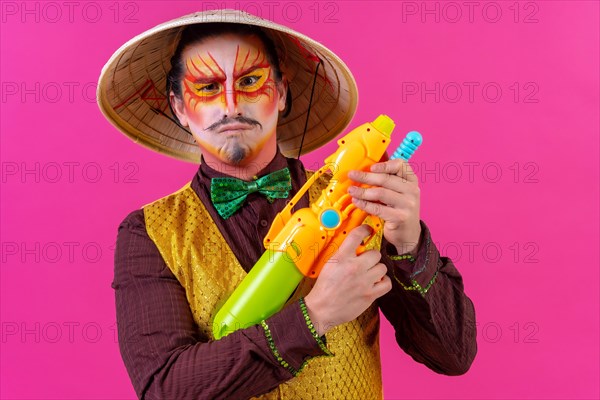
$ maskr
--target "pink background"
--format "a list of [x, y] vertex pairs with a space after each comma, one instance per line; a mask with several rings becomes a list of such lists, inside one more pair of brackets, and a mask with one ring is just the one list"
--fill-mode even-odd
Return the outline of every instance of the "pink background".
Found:
[[[114, 243], [118, 224], [130, 211], [179, 188], [192, 177], [197, 167], [147, 151], [120, 134], [102, 117], [94, 101], [95, 84], [103, 64], [126, 40], [159, 23], [184, 14], [221, 5], [245, 9], [297, 29], [330, 47], [349, 65], [359, 84], [360, 102], [352, 127], [385, 113], [395, 119], [398, 133], [419, 129], [426, 141], [413, 160], [421, 181], [423, 215], [441, 252], [453, 258], [464, 277], [467, 292], [476, 305], [479, 353], [470, 371], [462, 377], [439, 376], [413, 361], [397, 347], [387, 321], [382, 325], [383, 373], [386, 399], [479, 398], [599, 398], [598, 182], [599, 178], [599, 7], [596, 1], [475, 2], [471, 14], [464, 2], [292, 2], [174, 2], [76, 2], [72, 9], [63, 2], [2, 2], [1, 30], [2, 134], [1, 398], [6, 399], [127, 399], [135, 397], [116, 344], [114, 296], [112, 288]], [[307, 166], [315, 165], [334, 149], [330, 146], [303, 158]]]

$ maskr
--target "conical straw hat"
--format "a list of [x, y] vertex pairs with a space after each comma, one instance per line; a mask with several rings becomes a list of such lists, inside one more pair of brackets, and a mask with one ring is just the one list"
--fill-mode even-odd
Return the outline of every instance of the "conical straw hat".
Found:
[[238, 10], [211, 10], [187, 15], [159, 25], [133, 38], [118, 49], [103, 68], [99, 79], [97, 98], [101, 111], [110, 122], [134, 141], [156, 151], [179, 159], [196, 163], [200, 163], [200, 149], [190, 133], [175, 123], [176, 117], [171, 114], [166, 93], [166, 79], [171, 66], [170, 60], [175, 51], [182, 31], [187, 25], [219, 22], [260, 26], [272, 39], [280, 57], [281, 69], [288, 80], [291, 89], [293, 104], [290, 114], [279, 119], [277, 134], [280, 151], [287, 157], [298, 157], [314, 82], [311, 107], [301, 154], [317, 149], [333, 139], [347, 127], [356, 111], [358, 94], [355, 80], [347, 66], [331, 51], [321, 44], [289, 28]]

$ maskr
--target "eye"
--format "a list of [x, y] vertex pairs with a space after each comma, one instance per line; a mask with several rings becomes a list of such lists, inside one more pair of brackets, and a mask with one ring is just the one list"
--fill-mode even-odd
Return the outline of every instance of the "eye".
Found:
[[246, 76], [240, 79], [240, 86], [242, 87], [246, 87], [251, 86], [255, 84], [260, 80], [261, 76], [259, 75], [249, 75], [251, 76]]
[[205, 93], [210, 93], [214, 92], [218, 90], [218, 84], [216, 83], [208, 83], [210, 84], [198, 85], [195, 87], [198, 92]]

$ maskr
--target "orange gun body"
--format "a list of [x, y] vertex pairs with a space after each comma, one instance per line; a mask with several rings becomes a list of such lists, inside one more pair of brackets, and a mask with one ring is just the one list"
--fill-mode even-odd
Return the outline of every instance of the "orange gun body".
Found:
[[[367, 123], [356, 128], [339, 140], [337, 151], [325, 160], [326, 165], [318, 170], [304, 185], [277, 216], [264, 240], [266, 251], [217, 313], [213, 323], [213, 335], [218, 339], [236, 330], [257, 324], [280, 310], [304, 277], [316, 278], [324, 266], [332, 257], [351, 230], [364, 223], [368, 215], [353, 204], [347, 191], [352, 183], [347, 177], [349, 170], [366, 170], [381, 159], [389, 144], [394, 124], [391, 118], [381, 115], [372, 123]], [[298, 210], [292, 214], [292, 209], [316, 180], [329, 170], [332, 174], [328, 186], [323, 190], [319, 198], [309, 207]], [[369, 242], [383, 226], [379, 218], [372, 216], [374, 230], [364, 245], [359, 246], [357, 253], [363, 252]]]
[[[347, 190], [352, 183], [347, 177], [349, 170], [360, 170], [369, 171], [370, 166], [380, 161], [389, 145], [394, 123], [389, 117], [381, 115], [374, 122], [364, 124], [356, 128], [339, 140], [337, 151], [325, 160], [326, 164], [313, 175], [280, 213], [276, 217], [264, 241], [265, 248], [271, 251], [286, 253], [304, 276], [316, 278], [325, 264], [337, 250], [351, 230], [364, 223], [368, 215], [353, 204]], [[317, 201], [308, 208], [301, 209], [292, 214], [293, 207], [315, 181], [329, 170], [332, 174], [329, 184], [322, 192]], [[365, 246], [382, 227], [381, 220], [372, 215], [374, 231]], [[366, 248], [362, 245], [357, 252], [361, 254]]]

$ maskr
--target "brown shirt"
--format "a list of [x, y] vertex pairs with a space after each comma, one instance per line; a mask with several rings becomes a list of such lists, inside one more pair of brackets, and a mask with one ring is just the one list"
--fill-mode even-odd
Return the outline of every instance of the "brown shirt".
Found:
[[[112, 286], [115, 290], [119, 345], [124, 362], [138, 397], [148, 399], [184, 399], [247, 398], [268, 392], [293, 376], [273, 357], [262, 328], [257, 326], [237, 331], [218, 341], [212, 341], [200, 335], [194, 322], [184, 289], [167, 266], [146, 231], [143, 210], [135, 210], [119, 226], [115, 256], [115, 276]], [[382, 312], [394, 327], [398, 344], [407, 353], [436, 372], [449, 375], [462, 374], [468, 370], [476, 353], [474, 306], [463, 290], [462, 278], [450, 259], [439, 256], [426, 225], [421, 221], [422, 232], [416, 261], [392, 261], [387, 256], [395, 253], [395, 247], [383, 240], [381, 252], [393, 284], [392, 290], [377, 301]], [[261, 244], [275, 216], [285, 205], [288, 199], [276, 199], [272, 204], [260, 193], [251, 193], [242, 208], [225, 221], [218, 215], [210, 200], [210, 181], [212, 177], [227, 176], [227, 171], [217, 171], [202, 162], [190, 185], [204, 204], [244, 269], [249, 271], [265, 250]], [[293, 303], [267, 320], [273, 339], [282, 358], [297, 370], [303, 361], [323, 353], [307, 328], [298, 303]], [[306, 182], [306, 175], [302, 163], [277, 153], [276, 157], [257, 173], [259, 177], [285, 167], [290, 169], [294, 194]], [[423, 296], [414, 290], [406, 290], [414, 279], [423, 289], [434, 279], [430, 288]], [[308, 195], [304, 195], [298, 207], [308, 206]]]

